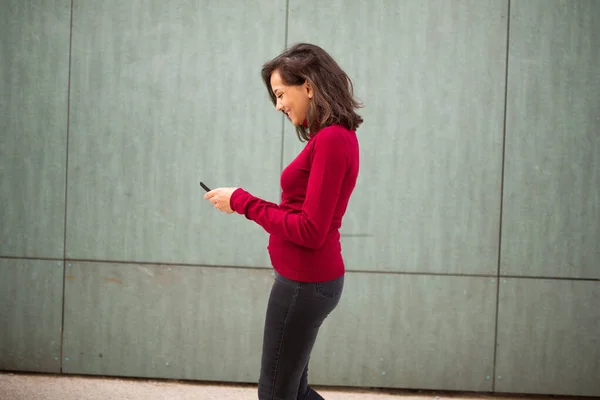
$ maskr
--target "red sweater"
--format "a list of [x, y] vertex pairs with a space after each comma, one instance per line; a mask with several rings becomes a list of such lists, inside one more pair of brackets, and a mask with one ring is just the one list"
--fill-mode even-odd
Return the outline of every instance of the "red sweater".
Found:
[[284, 170], [281, 175], [282, 200], [279, 205], [258, 198], [240, 188], [233, 192], [230, 201], [231, 207], [234, 211], [259, 224], [270, 234], [268, 249], [274, 269], [283, 276], [289, 279], [305, 282], [321, 282], [335, 279], [343, 275], [345, 271], [344, 262], [342, 256], [339, 230], [352, 192], [355, 186], [359, 169], [359, 147], [356, 133], [338, 125], [333, 125], [323, 129], [312, 136], [302, 151]]

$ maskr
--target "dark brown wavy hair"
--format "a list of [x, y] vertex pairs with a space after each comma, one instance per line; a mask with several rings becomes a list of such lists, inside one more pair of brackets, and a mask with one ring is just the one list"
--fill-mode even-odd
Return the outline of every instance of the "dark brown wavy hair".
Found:
[[308, 81], [313, 90], [313, 97], [307, 112], [307, 126], [300, 125], [295, 128], [301, 142], [310, 140], [309, 133], [316, 133], [325, 127], [335, 124], [343, 126], [350, 130], [356, 130], [363, 120], [354, 110], [364, 106], [354, 98], [352, 81], [327, 52], [318, 46], [306, 43], [297, 43], [290, 47], [278, 56], [263, 65], [261, 74], [273, 104], [276, 105], [276, 97], [270, 85], [270, 76], [276, 69], [281, 76], [284, 84], [290, 86], [301, 85]]

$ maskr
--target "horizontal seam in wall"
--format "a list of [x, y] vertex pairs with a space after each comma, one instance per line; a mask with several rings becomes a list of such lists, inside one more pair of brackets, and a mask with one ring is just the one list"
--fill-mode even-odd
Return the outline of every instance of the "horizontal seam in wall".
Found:
[[[58, 261], [86, 263], [107, 264], [140, 265], [148, 265], [176, 267], [198, 267], [217, 268], [236, 269], [259, 270], [268, 270], [272, 268], [271, 266], [237, 266], [227, 265], [205, 264], [178, 263], [159, 261], [144, 261], [146, 262], [132, 261], [114, 260], [63, 258], [26, 257], [8, 256], [0, 256], [0, 259], [26, 260], [37, 261]], [[600, 282], [600, 278], [587, 278], [567, 277], [545, 276], [522, 276], [514, 275], [478, 274], [445, 273], [431, 272], [399, 271], [364, 270], [351, 269], [346, 269], [346, 274], [361, 273], [392, 275], [440, 276], [459, 277], [486, 278], [499, 279], [519, 279], [550, 280], [573, 281], [583, 281]]]

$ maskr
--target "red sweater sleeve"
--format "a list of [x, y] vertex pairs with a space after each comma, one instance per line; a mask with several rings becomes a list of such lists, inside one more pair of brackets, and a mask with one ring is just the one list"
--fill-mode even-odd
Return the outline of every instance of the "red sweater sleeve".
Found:
[[301, 212], [293, 211], [283, 211], [275, 204], [260, 199], [241, 189], [237, 189], [232, 195], [230, 201], [231, 207], [234, 211], [259, 224], [270, 234], [280, 236], [289, 241], [302, 246], [315, 249], [321, 247], [327, 236], [337, 203], [340, 191], [348, 166], [348, 161], [343, 138], [338, 130], [322, 130], [315, 138], [312, 161], [305, 200]]

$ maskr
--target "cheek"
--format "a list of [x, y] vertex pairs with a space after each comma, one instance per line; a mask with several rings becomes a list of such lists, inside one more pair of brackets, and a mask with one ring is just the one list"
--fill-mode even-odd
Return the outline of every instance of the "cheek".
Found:
[[303, 115], [305, 117], [310, 105], [310, 102], [308, 98], [303, 98], [302, 101], [298, 102], [298, 108], [299, 110]]

